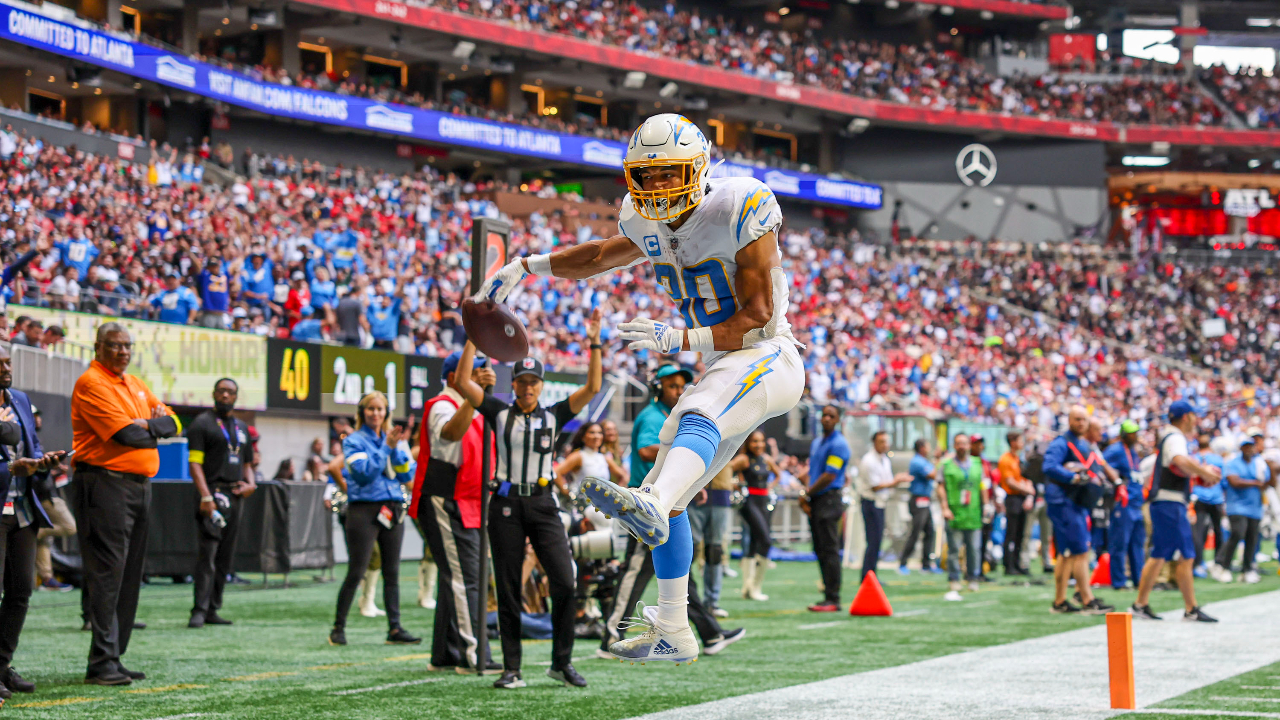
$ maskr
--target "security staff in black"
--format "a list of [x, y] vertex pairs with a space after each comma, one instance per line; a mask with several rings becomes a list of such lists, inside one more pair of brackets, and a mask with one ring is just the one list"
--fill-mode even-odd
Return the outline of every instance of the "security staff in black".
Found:
[[199, 414], [187, 429], [190, 474], [197, 493], [198, 558], [194, 572], [194, 601], [188, 628], [201, 628], [207, 625], [229, 625], [233, 622], [219, 616], [227, 575], [231, 573], [243, 501], [257, 488], [252, 467], [253, 451], [245, 424], [231, 415], [238, 396], [238, 384], [228, 377], [215, 382], [213, 393], [214, 409]]
[[522, 572], [527, 538], [548, 578], [553, 628], [552, 663], [546, 675], [567, 685], [586, 687], [586, 681], [571, 665], [576, 609], [574, 594], [576, 572], [568, 540], [554, 496], [553, 467], [555, 440], [562, 426], [585, 408], [603, 385], [599, 309], [589, 321], [590, 358], [587, 384], [548, 408], [539, 403], [543, 385], [543, 364], [534, 358], [521, 359], [512, 367], [514, 404], [509, 405], [486, 393], [471, 378], [471, 368], [463, 363], [455, 373], [459, 392], [491, 423], [496, 433], [497, 470], [489, 506], [488, 530], [493, 560], [498, 606], [498, 622], [503, 655], [503, 674], [493, 685], [501, 690], [526, 687], [521, 675]]

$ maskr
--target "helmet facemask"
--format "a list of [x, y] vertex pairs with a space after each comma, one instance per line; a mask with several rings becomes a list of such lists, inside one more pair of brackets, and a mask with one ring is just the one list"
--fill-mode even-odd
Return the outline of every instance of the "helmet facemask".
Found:
[[[704, 197], [705, 190], [702, 178], [706, 170], [704, 157], [699, 156], [687, 159], [647, 158], [641, 160], [624, 162], [625, 177], [635, 211], [643, 218], [668, 224], [676, 221], [686, 212], [697, 206]], [[642, 179], [642, 169], [659, 167], [675, 167], [681, 170], [681, 181], [678, 186], [659, 190], [645, 190]]]

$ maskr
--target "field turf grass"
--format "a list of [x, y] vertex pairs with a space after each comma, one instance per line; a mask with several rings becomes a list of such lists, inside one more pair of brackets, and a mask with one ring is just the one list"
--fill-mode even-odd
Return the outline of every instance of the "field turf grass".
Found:
[[[281, 589], [278, 575], [267, 590], [261, 585], [228, 587], [223, 614], [236, 622], [230, 627], [186, 628], [192, 588], [162, 580], [143, 588], [139, 617], [149, 628], [135, 632], [124, 664], [149, 676], [125, 689], [82, 685], [89, 638], [80, 628], [78, 593], [36, 593], [13, 665], [39, 687], [34, 695], [17, 694], [0, 712], [28, 718], [109, 718], [125, 720], [179, 717], [304, 719], [339, 718], [539, 719], [548, 718], [608, 720], [906, 663], [1102, 623], [1102, 617], [1066, 617], [1049, 614], [1051, 588], [987, 584], [960, 603], [944, 603], [945, 576], [914, 573], [907, 578], [882, 568], [882, 580], [897, 615], [892, 618], [851, 618], [846, 614], [811, 614], [804, 607], [818, 599], [815, 563], [780, 563], [765, 579], [769, 602], [741, 601], [739, 580], [726, 578], [723, 605], [731, 614], [724, 627], [746, 626], [747, 639], [690, 666], [633, 666], [593, 658], [597, 641], [581, 640], [574, 648], [575, 665], [591, 684], [584, 690], [561, 687], [544, 676], [550, 651], [549, 641], [525, 641], [524, 655], [525, 690], [497, 691], [490, 678], [427, 672], [432, 612], [411, 605], [404, 608], [404, 626], [425, 639], [419, 646], [385, 646], [386, 619], [365, 619], [353, 610], [347, 629], [348, 647], [327, 645], [338, 585], [294, 577], [295, 587]], [[1170, 707], [1211, 707], [1217, 694], [1280, 698], [1280, 691], [1236, 690], [1238, 684], [1280, 686], [1280, 669], [1273, 668], [1172, 701]], [[1275, 563], [1265, 563], [1262, 583], [1250, 586], [1199, 580], [1197, 590], [1203, 604], [1280, 588]], [[416, 563], [404, 563], [401, 597], [407, 602], [416, 598]], [[1151, 604], [1160, 612], [1182, 607], [1177, 591], [1156, 594]], [[1135, 593], [1102, 590], [1100, 596], [1124, 609]], [[1241, 702], [1231, 706], [1280, 712], [1280, 703]], [[854, 597], [857, 572], [845, 570], [845, 603]]]
[[[1189, 717], [1194, 717], [1198, 720], [1233, 720], [1243, 717], [1250, 717], [1249, 713], [1263, 713], [1262, 717], [1280, 717], [1280, 662], [1221, 681], [1154, 705], [1155, 709], [1165, 708], [1198, 711], [1195, 715], [1179, 713], [1164, 714], [1151, 711], [1120, 716], [1121, 720], [1184, 720]], [[1215, 711], [1223, 714], [1198, 714], [1207, 711]]]

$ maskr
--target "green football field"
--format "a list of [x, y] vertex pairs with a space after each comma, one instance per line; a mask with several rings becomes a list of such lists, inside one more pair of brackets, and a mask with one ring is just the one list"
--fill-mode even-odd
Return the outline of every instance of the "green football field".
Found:
[[[177, 717], [290, 718], [571, 718], [609, 720], [895, 665], [1103, 623], [1101, 617], [1063, 617], [1049, 614], [1051, 588], [989, 584], [960, 603], [944, 603], [945, 576], [886, 572], [883, 580], [897, 616], [890, 618], [850, 618], [846, 615], [814, 615], [803, 609], [818, 598], [815, 563], [780, 563], [766, 578], [767, 603], [740, 600], [738, 580], [725, 579], [726, 627], [745, 626], [748, 637], [714, 657], [704, 656], [692, 666], [633, 666], [593, 658], [596, 641], [579, 641], [574, 663], [591, 684], [585, 690], [562, 687], [545, 678], [550, 642], [525, 641], [524, 668], [528, 689], [495, 691], [489, 678], [426, 672], [432, 612], [412, 606], [404, 611], [404, 626], [427, 640], [420, 646], [385, 646], [385, 620], [350, 617], [347, 647], [332, 647], [325, 642], [339, 585], [302, 580], [290, 588], [251, 586], [229, 587], [223, 613], [236, 622], [233, 627], [186, 628], [192, 586], [158, 582], [143, 589], [140, 616], [150, 627], [136, 632], [124, 663], [149, 677], [127, 688], [104, 688], [82, 684], [89, 634], [80, 631], [78, 592], [36, 594], [14, 666], [39, 685], [35, 695], [16, 695], [2, 711], [32, 718], [119, 718], [123, 720]], [[1271, 668], [1167, 702], [1166, 707], [1222, 707], [1214, 696], [1280, 697], [1280, 691], [1240, 689], [1240, 685], [1280, 686], [1280, 669]], [[1260, 585], [1197, 582], [1202, 604], [1280, 588], [1275, 563], [1266, 563]], [[402, 599], [416, 598], [416, 564], [403, 565]], [[1174, 611], [1182, 606], [1177, 592], [1164, 592], [1152, 598], [1157, 611]], [[1280, 712], [1280, 703], [1240, 700], [1231, 707]], [[1123, 608], [1133, 601], [1133, 593], [1107, 590], [1099, 595]], [[852, 599], [857, 572], [845, 570], [846, 603]]]
[[1280, 663], [1263, 667], [1199, 689], [1154, 705], [1151, 710], [1138, 714], [1126, 714], [1120, 717], [1124, 720], [1176, 720], [1188, 717], [1188, 713], [1159, 713], [1157, 709], [1189, 710], [1195, 713], [1194, 717], [1227, 720], [1245, 717], [1280, 717]]

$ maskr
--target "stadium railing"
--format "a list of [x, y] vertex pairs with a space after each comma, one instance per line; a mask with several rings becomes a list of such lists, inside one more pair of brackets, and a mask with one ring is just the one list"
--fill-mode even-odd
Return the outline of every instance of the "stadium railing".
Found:
[[67, 341], [58, 344], [58, 352], [51, 349], [40, 349], [7, 342], [13, 363], [13, 386], [24, 391], [37, 392], [69, 397], [76, 382], [92, 360], [93, 352], [91, 348]]

